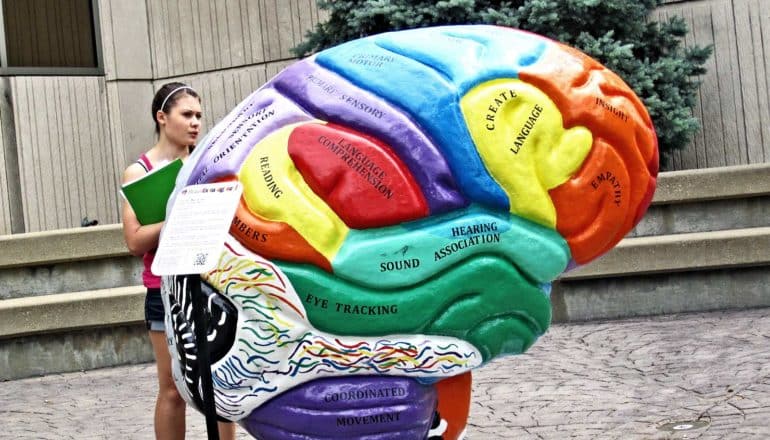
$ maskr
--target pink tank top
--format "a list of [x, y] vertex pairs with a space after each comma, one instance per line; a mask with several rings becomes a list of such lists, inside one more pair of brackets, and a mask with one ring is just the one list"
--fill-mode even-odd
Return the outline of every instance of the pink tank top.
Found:
[[[142, 274], [143, 285], [148, 288], [152, 288], [156, 289], [161, 287], [161, 278], [158, 276], [152, 273], [151, 268], [155, 255], [155, 249], [151, 250], [143, 255], [143, 260], [144, 268]], [[142, 154], [137, 162], [148, 172], [152, 169], [152, 164], [145, 154]]]

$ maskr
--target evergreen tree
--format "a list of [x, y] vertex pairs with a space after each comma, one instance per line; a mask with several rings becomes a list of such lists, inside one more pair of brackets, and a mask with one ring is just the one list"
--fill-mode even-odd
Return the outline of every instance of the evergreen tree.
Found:
[[684, 47], [682, 41], [688, 29], [683, 19], [676, 16], [665, 22], [650, 21], [650, 14], [663, 0], [430, 0], [319, 0], [319, 7], [330, 12], [328, 18], [307, 35], [306, 41], [292, 50], [300, 57], [353, 39], [388, 31], [449, 24], [496, 24], [528, 30], [546, 36], [582, 50], [622, 77], [645, 103], [656, 128], [663, 165], [670, 156], [672, 151], [686, 146], [699, 128], [699, 123], [691, 112], [700, 83], [696, 76], [705, 73], [704, 64], [712, 52], [712, 47]]

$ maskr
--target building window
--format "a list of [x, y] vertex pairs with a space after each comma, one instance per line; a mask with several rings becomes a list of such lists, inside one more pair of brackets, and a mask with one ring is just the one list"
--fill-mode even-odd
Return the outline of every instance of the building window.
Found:
[[97, 0], [1, 0], [0, 41], [0, 74], [9, 75], [94, 75], [103, 74], [99, 36]]

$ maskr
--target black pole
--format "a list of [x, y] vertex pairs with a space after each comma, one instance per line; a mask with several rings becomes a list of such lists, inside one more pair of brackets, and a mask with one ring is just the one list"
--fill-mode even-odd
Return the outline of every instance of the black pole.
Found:
[[200, 276], [196, 274], [187, 276], [188, 285], [190, 289], [193, 302], [193, 308], [192, 312], [195, 329], [195, 336], [197, 345], [198, 367], [198, 373], [201, 383], [202, 392], [201, 396], [203, 407], [202, 409], [206, 418], [206, 424], [208, 435], [208, 440], [219, 440], [215, 403], [213, 393], [213, 386], [207, 336], [208, 320], [205, 312], [207, 305], [207, 298], [202, 294], [200, 286]]

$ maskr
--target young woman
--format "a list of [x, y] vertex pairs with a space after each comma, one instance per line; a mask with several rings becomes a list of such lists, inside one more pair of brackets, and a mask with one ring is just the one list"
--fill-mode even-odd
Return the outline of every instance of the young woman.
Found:
[[[154, 417], [156, 439], [185, 439], [185, 402], [176, 390], [171, 371], [171, 360], [165, 336], [164, 312], [160, 291], [160, 278], [151, 272], [151, 267], [163, 223], [140, 225], [129, 203], [123, 202], [123, 228], [125, 241], [131, 254], [143, 258], [144, 266], [142, 277], [147, 291], [145, 302], [145, 318], [156, 360], [159, 385]], [[200, 97], [191, 87], [176, 82], [163, 85], [156, 93], [152, 102], [152, 114], [158, 139], [157, 143], [126, 169], [123, 176], [123, 183], [137, 179], [154, 168], [177, 158], [187, 158], [200, 133], [202, 115]], [[235, 439], [235, 424], [219, 422], [219, 433], [221, 440]]]

